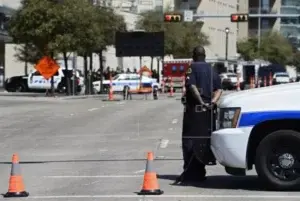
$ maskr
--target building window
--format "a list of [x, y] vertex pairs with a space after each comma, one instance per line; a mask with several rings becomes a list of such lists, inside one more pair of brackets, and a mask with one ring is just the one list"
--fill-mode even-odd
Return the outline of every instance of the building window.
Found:
[[269, 20], [267, 19], [262, 19], [261, 24], [262, 29], [266, 29], [270, 28], [269, 24]]

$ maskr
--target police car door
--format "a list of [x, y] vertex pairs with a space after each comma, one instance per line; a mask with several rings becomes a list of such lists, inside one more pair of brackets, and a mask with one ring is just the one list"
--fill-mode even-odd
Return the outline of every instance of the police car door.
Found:
[[122, 91], [126, 83], [127, 81], [128, 83], [127, 76], [125, 75], [120, 75], [118, 79], [113, 81], [113, 89], [114, 91], [118, 91], [118, 92]]
[[[63, 78], [63, 74], [61, 69], [59, 69], [54, 75], [54, 89], [57, 89], [59, 83], [61, 79], [62, 76]], [[47, 80], [44, 77], [43, 79], [43, 89], [51, 89], [51, 78]]]
[[29, 89], [42, 89], [43, 76], [38, 72], [40, 71], [36, 71], [32, 73], [31, 73], [29, 77], [28, 78], [28, 85]]
[[133, 74], [131, 75], [130, 76], [130, 89], [134, 90], [138, 90], [139, 88], [140, 82], [140, 78], [138, 74]]

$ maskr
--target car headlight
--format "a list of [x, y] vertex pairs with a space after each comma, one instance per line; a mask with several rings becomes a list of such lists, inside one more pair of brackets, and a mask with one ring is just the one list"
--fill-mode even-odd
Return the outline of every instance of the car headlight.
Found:
[[218, 114], [218, 119], [219, 129], [230, 128], [235, 128], [237, 125], [240, 114], [241, 108], [220, 108]]

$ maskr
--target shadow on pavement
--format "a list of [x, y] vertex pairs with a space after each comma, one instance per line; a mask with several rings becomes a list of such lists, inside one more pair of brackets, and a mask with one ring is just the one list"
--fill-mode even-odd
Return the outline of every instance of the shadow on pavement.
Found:
[[[264, 185], [259, 180], [257, 176], [253, 176], [239, 177], [227, 175], [215, 175], [217, 176], [211, 175], [213, 176], [207, 176], [207, 180], [199, 183], [195, 182], [191, 183], [186, 183], [178, 186], [190, 186], [208, 189], [219, 189], [236, 190], [240, 190], [261, 191], [266, 191], [266, 189]], [[179, 175], [158, 175], [156, 176], [160, 179], [175, 181], [176, 179]], [[170, 184], [173, 185], [177, 185], [175, 184]]]

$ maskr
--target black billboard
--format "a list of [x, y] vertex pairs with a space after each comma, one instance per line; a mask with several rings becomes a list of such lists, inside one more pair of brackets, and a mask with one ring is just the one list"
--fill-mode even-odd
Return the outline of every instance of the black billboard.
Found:
[[118, 32], [117, 31], [115, 40], [116, 56], [119, 57], [126, 57], [145, 56], [149, 56], [153, 57], [158, 56], [164, 56], [164, 32]]

